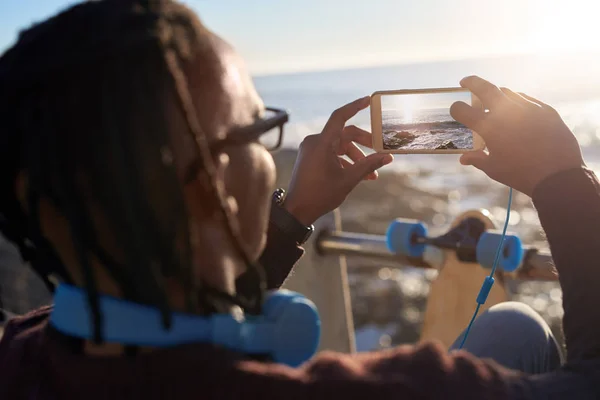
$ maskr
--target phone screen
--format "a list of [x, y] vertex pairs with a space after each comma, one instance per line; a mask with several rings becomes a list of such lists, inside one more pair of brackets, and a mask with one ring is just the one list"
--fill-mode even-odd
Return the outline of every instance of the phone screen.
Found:
[[450, 114], [450, 106], [457, 101], [462, 101], [471, 106], [471, 92], [466, 90], [451, 92], [391, 94], [385, 94], [381, 96], [381, 119], [384, 150], [473, 150], [473, 132], [467, 127], [453, 119]]

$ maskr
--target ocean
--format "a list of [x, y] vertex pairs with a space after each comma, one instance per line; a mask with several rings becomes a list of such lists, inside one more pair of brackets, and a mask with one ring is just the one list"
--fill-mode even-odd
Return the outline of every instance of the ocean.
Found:
[[406, 124], [404, 115], [398, 110], [382, 110], [383, 145], [385, 149], [421, 150], [426, 149], [436, 149], [450, 143], [457, 149], [473, 149], [473, 138], [472, 131], [452, 118], [449, 114], [449, 108], [442, 109], [428, 109], [411, 112], [411, 122]]

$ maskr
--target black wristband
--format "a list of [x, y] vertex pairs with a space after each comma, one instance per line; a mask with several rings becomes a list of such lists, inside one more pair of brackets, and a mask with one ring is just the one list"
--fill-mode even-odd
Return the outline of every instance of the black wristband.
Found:
[[314, 226], [312, 225], [307, 226], [298, 221], [295, 217], [282, 207], [285, 196], [285, 192], [283, 189], [279, 189], [274, 192], [272, 202], [270, 221], [273, 224], [281, 231], [292, 238], [299, 246], [306, 242], [314, 231]]

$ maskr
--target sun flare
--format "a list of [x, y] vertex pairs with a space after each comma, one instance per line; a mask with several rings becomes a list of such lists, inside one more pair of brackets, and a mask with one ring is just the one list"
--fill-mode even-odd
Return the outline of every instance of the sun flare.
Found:
[[413, 122], [413, 118], [415, 106], [415, 96], [402, 96], [402, 103], [401, 107], [402, 113], [402, 123], [409, 124]]

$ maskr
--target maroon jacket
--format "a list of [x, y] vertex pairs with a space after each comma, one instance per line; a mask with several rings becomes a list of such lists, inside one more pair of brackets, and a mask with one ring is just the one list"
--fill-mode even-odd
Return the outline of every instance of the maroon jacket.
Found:
[[[478, 359], [464, 352], [449, 355], [439, 344], [428, 342], [413, 346], [402, 346], [388, 351], [348, 355], [329, 352], [322, 352], [297, 369], [250, 359], [241, 354], [207, 344], [187, 345], [140, 355], [134, 358], [95, 358], [83, 355], [67, 340], [49, 329], [47, 324], [50, 308], [43, 308], [9, 323], [0, 345], [0, 399], [20, 400], [83, 399], [144, 399], [324, 399], [425, 399], [595, 399], [600, 397], [600, 265], [597, 255], [600, 244], [600, 183], [590, 170], [578, 169], [563, 172], [548, 178], [535, 191], [533, 200], [548, 238], [563, 289], [564, 325], [568, 354], [566, 364], [559, 370], [548, 374], [532, 376], [504, 369], [492, 361]], [[302, 253], [289, 239], [272, 230], [263, 260], [271, 274], [270, 286], [279, 286]], [[283, 272], [268, 266], [282, 265], [285, 260], [290, 267]]]

